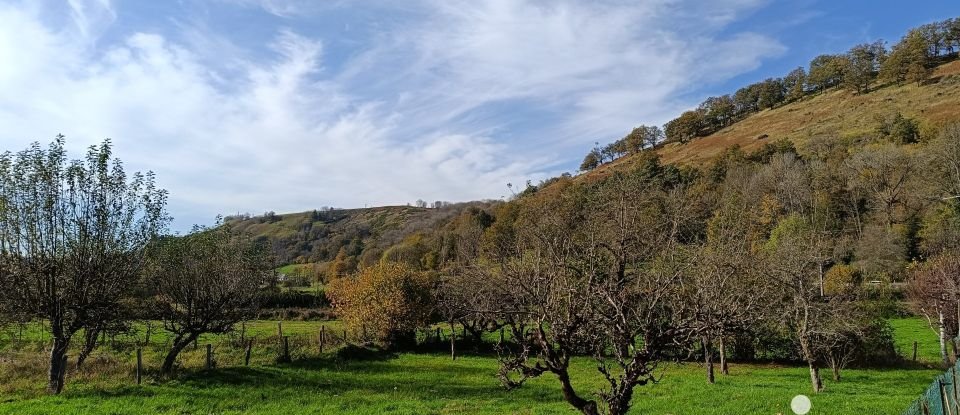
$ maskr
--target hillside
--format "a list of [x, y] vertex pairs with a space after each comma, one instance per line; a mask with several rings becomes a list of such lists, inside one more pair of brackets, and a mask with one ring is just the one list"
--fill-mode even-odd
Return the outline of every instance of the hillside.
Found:
[[465, 209], [474, 206], [487, 206], [483, 201], [449, 205], [439, 208], [426, 208], [407, 206], [391, 206], [356, 209], [330, 209], [284, 214], [269, 213], [259, 216], [226, 217], [225, 223], [236, 230], [269, 242], [279, 264], [317, 264], [323, 268], [327, 262], [334, 260], [342, 250], [345, 256], [355, 258], [363, 264], [378, 259], [385, 249], [420, 231], [438, 228]]
[[[822, 136], [844, 138], [855, 138], [873, 134], [879, 123], [878, 119], [889, 117], [899, 112], [904, 116], [918, 121], [921, 127], [936, 126], [960, 118], [960, 61], [954, 61], [937, 67], [929, 81], [920, 87], [914, 84], [880, 86], [866, 94], [860, 95], [838, 88], [769, 110], [761, 111], [709, 135], [683, 143], [667, 143], [656, 149], [663, 163], [699, 166], [707, 164], [725, 150], [736, 145], [748, 153], [780, 139], [790, 140], [801, 152], [809, 138]], [[601, 166], [583, 176], [604, 175], [611, 170], [629, 169], [640, 157], [628, 155]]]

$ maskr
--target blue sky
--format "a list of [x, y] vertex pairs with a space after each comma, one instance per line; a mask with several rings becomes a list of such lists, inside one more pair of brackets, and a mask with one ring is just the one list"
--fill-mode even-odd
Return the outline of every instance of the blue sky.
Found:
[[631, 1], [426, 0], [392, 1], [223, 0], [139, 1], [106, 0], [0, 1], [0, 149], [18, 150], [32, 141], [46, 141], [63, 132], [74, 154], [108, 136], [114, 141], [117, 155], [132, 170], [153, 170], [171, 194], [169, 209], [179, 231], [195, 223], [210, 223], [217, 214], [303, 211], [323, 206], [356, 207], [409, 203], [418, 199], [457, 201], [502, 197], [509, 192], [506, 186], [574, 171], [593, 142], [612, 142], [640, 123], [659, 125], [708, 96], [731, 92], [744, 84], [785, 73], [823, 52], [842, 52], [854, 44], [881, 39], [894, 43], [909, 27], [960, 14], [960, 2], [951, 0], [902, 2], [890, 0], [859, 1], [671, 0]]

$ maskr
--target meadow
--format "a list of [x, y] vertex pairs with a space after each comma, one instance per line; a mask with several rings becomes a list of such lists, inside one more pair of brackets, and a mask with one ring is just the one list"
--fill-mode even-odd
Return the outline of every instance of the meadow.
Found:
[[[164, 350], [165, 336], [156, 332], [143, 350], [147, 375], [142, 385], [134, 384], [134, 345], [115, 339], [94, 353], [83, 369], [69, 371], [66, 391], [58, 397], [44, 394], [44, 359], [40, 326], [28, 326], [23, 333], [6, 332], [0, 340], [4, 346], [0, 358], [0, 414], [111, 414], [134, 413], [181, 414], [286, 414], [290, 413], [341, 414], [565, 414], [574, 413], [561, 397], [557, 381], [550, 376], [532, 380], [517, 390], [504, 391], [496, 378], [497, 360], [490, 355], [466, 355], [453, 360], [445, 353], [353, 354], [348, 357], [330, 347], [320, 354], [315, 340], [322, 325], [331, 336], [341, 330], [338, 322], [283, 322], [284, 336], [290, 336], [293, 363], [277, 364], [277, 321], [260, 321], [247, 323], [245, 335], [258, 338], [249, 367], [243, 366], [243, 347], [234, 347], [238, 334], [201, 339], [200, 347], [183, 352], [180, 374], [172, 379], [159, 379], [150, 370], [158, 366]], [[847, 369], [841, 382], [833, 382], [825, 372], [826, 391], [812, 396], [806, 368], [771, 364], [732, 364], [730, 376], [718, 375], [716, 385], [706, 384], [703, 366], [693, 363], [663, 364], [659, 383], [636, 388], [634, 414], [790, 414], [789, 399], [800, 393], [812, 397], [814, 414], [898, 414], [938, 375], [936, 337], [921, 319], [909, 318], [891, 320], [899, 350], [906, 355], [912, 353], [912, 341], [919, 342], [918, 363], [895, 368]], [[578, 357], [572, 365], [576, 388], [585, 391], [598, 390], [603, 384], [591, 359]], [[213, 344], [217, 368], [205, 370], [205, 346], [208, 342]], [[142, 339], [141, 326], [136, 335]]]

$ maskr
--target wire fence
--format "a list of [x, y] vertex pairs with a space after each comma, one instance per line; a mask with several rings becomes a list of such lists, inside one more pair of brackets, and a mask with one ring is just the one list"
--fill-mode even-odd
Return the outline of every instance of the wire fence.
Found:
[[[903, 415], [960, 415], [960, 387], [957, 383], [960, 370], [960, 359], [958, 359], [953, 366], [937, 377], [930, 385], [903, 413]], [[960, 338], [956, 338], [953, 343], [960, 341]]]

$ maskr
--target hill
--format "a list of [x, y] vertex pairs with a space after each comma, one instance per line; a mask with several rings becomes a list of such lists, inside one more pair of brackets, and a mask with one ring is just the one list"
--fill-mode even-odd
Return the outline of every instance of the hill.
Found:
[[[930, 80], [921, 86], [911, 83], [900, 85], [882, 85], [865, 94], [856, 94], [848, 90], [837, 88], [778, 107], [753, 114], [712, 134], [683, 143], [675, 142], [662, 144], [655, 150], [663, 163], [702, 167], [708, 164], [727, 149], [738, 146], [747, 153], [760, 149], [763, 145], [783, 139], [789, 140], [802, 153], [811, 138], [820, 137], [854, 140], [874, 134], [881, 121], [899, 114], [918, 123], [922, 134], [925, 129], [934, 130], [946, 123], [960, 119], [960, 61], [954, 61], [936, 67]], [[638, 155], [627, 155], [588, 172], [582, 176], [606, 175], [609, 171], [629, 169], [643, 158]]]
[[324, 272], [327, 264], [338, 256], [350, 258], [360, 263], [370, 263], [379, 259], [386, 249], [419, 232], [438, 228], [470, 207], [486, 207], [493, 202], [471, 202], [445, 205], [438, 208], [428, 208], [408, 206], [391, 206], [356, 209], [327, 209], [285, 214], [275, 214], [271, 212], [258, 216], [243, 215], [225, 218], [225, 224], [236, 230], [268, 242], [280, 264], [314, 264], [318, 266], [317, 272]]

